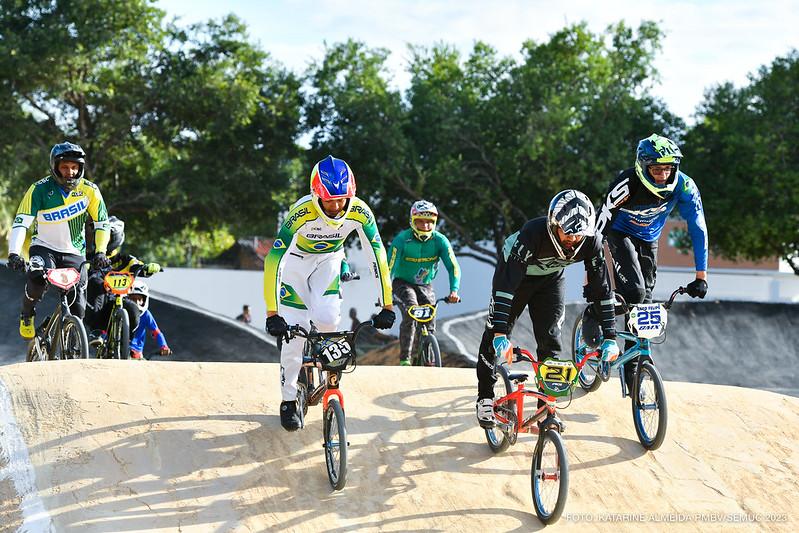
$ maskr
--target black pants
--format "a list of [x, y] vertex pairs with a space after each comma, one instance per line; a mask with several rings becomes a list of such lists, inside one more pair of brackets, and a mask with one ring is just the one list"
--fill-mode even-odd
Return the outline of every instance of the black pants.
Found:
[[[658, 245], [657, 241], [647, 242], [611, 229], [607, 236], [608, 245], [613, 259], [614, 273], [616, 292], [620, 293], [628, 304], [645, 303], [651, 303], [653, 290], [656, 282], [657, 266], [657, 253]], [[628, 390], [632, 390], [633, 373], [637, 362], [637, 358], [625, 363], [624, 370]], [[626, 342], [624, 349], [629, 349], [633, 343]]]
[[[509, 332], [511, 331], [516, 320], [527, 306], [532, 323], [537, 346], [536, 351], [538, 360], [560, 355], [562, 349], [560, 339], [564, 316], [565, 279], [562, 270], [560, 272], [543, 276], [527, 276], [516, 291], [511, 306]], [[496, 359], [493, 346], [494, 333], [492, 315], [493, 303], [491, 304], [487, 323], [480, 344], [477, 364], [478, 392], [478, 399], [495, 397], [493, 391], [496, 378], [494, 371]]]
[[[400, 336], [400, 360], [409, 358], [412, 350], [419, 339], [415, 339], [416, 323], [408, 314], [408, 310], [412, 305], [427, 304], [434, 304], [436, 299], [432, 284], [420, 285], [409, 283], [400, 279], [394, 279], [392, 283], [393, 301], [399, 306], [401, 313]], [[431, 320], [427, 325], [429, 331], [435, 331], [435, 320]]]
[[[114, 307], [114, 296], [106, 292], [103, 283], [103, 277], [99, 274], [95, 274], [89, 277], [87, 290], [88, 300], [84, 321], [89, 331], [96, 330], [106, 330]], [[123, 301], [123, 307], [127, 312], [129, 318], [130, 332], [131, 338], [138, 325], [141, 312], [137, 305], [131, 299], [125, 298]]]
[[[83, 318], [86, 305], [86, 291], [87, 275], [86, 270], [79, 267], [85, 260], [84, 256], [53, 251], [43, 246], [30, 246], [29, 254], [31, 263], [35, 265], [39, 263], [44, 265], [46, 269], [72, 267], [81, 272], [80, 282], [68, 291], [67, 301], [74, 301], [70, 307], [70, 312], [79, 318]], [[31, 317], [35, 312], [35, 306], [41, 299], [47, 287], [44, 270], [29, 270], [24, 294], [22, 300], [22, 315]]]

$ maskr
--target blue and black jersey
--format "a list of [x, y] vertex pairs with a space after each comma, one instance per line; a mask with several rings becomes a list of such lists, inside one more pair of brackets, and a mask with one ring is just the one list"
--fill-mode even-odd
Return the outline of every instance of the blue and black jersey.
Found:
[[693, 246], [696, 271], [707, 271], [708, 247], [707, 232], [700, 193], [693, 180], [682, 172], [677, 172], [677, 182], [674, 192], [663, 200], [650, 192], [641, 182], [635, 172], [634, 167], [621, 172], [609, 187], [605, 201], [598, 213], [596, 231], [604, 235], [611, 229], [647, 242], [653, 242], [658, 240], [668, 217], [675, 206], [686, 221]]

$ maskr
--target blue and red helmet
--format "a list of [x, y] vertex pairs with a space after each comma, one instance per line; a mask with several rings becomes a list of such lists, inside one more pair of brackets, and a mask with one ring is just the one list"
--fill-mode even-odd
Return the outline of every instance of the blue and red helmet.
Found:
[[356, 186], [354, 174], [346, 162], [330, 155], [317, 163], [313, 169], [311, 174], [310, 183], [311, 194], [316, 197], [322, 200], [328, 200], [354, 197], [356, 192]]
[[[315, 165], [311, 173], [310, 184], [311, 193], [313, 202], [325, 223], [332, 227], [337, 228], [341, 226], [350, 210], [352, 205], [351, 199], [355, 196], [356, 188], [354, 173], [346, 162], [329, 155]], [[346, 199], [347, 201], [343, 209], [334, 216], [330, 216], [322, 206], [321, 201]]]

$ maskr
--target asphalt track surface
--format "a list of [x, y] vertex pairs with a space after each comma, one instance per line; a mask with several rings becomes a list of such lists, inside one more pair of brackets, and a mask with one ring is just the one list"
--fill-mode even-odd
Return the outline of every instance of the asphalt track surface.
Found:
[[[761, 303], [726, 301], [698, 301], [680, 296], [669, 312], [666, 337], [663, 343], [653, 347], [654, 360], [665, 380], [737, 386], [762, 389], [799, 397], [799, 376], [796, 371], [799, 360], [799, 304], [781, 303]], [[438, 330], [443, 350], [460, 352], [475, 361], [486, 317], [485, 312], [452, 319], [442, 323]], [[528, 312], [524, 312], [513, 329], [511, 341], [532, 351], [536, 345]], [[568, 304], [561, 339], [564, 358], [571, 358], [571, 337], [575, 318], [585, 309], [584, 305]], [[617, 379], [611, 385], [618, 388]], [[622, 325], [619, 317], [617, 327]]]

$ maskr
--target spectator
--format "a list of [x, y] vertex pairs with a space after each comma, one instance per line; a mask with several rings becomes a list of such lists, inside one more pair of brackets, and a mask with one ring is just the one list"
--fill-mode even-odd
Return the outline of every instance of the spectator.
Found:
[[242, 309], [242, 313], [236, 317], [236, 320], [249, 324], [253, 321], [252, 320], [249, 305], [244, 304]]

